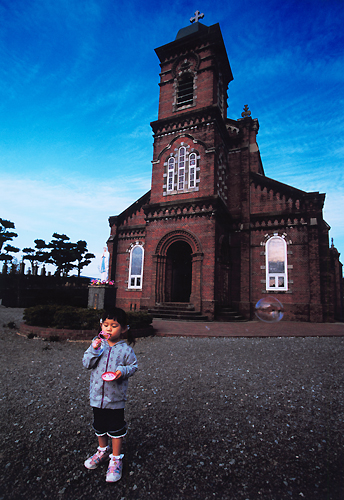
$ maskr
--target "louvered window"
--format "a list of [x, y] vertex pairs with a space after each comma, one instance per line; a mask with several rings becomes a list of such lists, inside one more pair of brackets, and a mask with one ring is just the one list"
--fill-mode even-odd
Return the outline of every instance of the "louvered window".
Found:
[[186, 76], [181, 77], [178, 83], [177, 102], [177, 108], [193, 104], [194, 89], [193, 86], [193, 76], [189, 75], [184, 75]]

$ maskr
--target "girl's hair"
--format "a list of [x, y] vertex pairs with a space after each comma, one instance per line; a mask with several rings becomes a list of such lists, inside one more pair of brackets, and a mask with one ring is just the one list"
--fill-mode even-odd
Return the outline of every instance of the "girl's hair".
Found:
[[128, 327], [127, 331], [121, 335], [121, 338], [125, 338], [129, 344], [135, 344], [135, 338], [132, 332], [129, 327], [126, 312], [120, 308], [114, 307], [110, 309], [103, 312], [101, 319], [101, 323], [107, 319], [111, 319], [117, 321], [123, 329]]

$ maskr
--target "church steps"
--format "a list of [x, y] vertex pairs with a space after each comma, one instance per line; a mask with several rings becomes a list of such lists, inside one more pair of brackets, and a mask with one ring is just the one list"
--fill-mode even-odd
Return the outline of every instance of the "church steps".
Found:
[[173, 302], [165, 303], [158, 304], [153, 308], [148, 311], [154, 318], [170, 320], [202, 321], [208, 321], [207, 316], [203, 315], [199, 312], [195, 311], [194, 305], [189, 303]]
[[246, 322], [247, 320], [236, 311], [231, 308], [227, 307], [225, 308], [220, 309], [216, 315], [216, 321], [225, 322]]
[[[159, 319], [174, 320], [199, 321], [208, 321], [207, 316], [203, 315], [198, 311], [196, 311], [193, 303], [177, 302], [158, 303], [153, 309], [149, 309], [149, 313], [155, 318]], [[248, 321], [239, 314], [239, 313], [231, 308], [227, 307], [228, 308], [223, 308], [216, 314], [216, 321], [225, 322], [243, 322]]]

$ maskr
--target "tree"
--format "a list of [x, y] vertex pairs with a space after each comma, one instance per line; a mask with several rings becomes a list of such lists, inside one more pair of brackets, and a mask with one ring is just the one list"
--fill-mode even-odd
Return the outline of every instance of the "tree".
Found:
[[42, 251], [45, 249], [50, 248], [49, 244], [46, 244], [44, 240], [40, 239], [35, 239], [37, 240], [34, 240], [37, 258], [38, 257], [43, 260], [41, 261], [47, 263], [52, 263], [52, 261], [50, 261], [50, 252], [46, 251]]
[[0, 218], [0, 259], [6, 262], [12, 261], [13, 256], [8, 253], [16, 253], [20, 251], [20, 249], [13, 246], [9, 244], [4, 247], [4, 251], [7, 253], [3, 253], [2, 250], [3, 246], [6, 241], [11, 241], [19, 235], [15, 232], [10, 229], [15, 229], [15, 225], [13, 222]]
[[[56, 270], [55, 275], [69, 276], [67, 275], [72, 269], [77, 268], [79, 277], [82, 268], [88, 265], [95, 256], [87, 251], [87, 243], [81, 240], [76, 243], [72, 243], [67, 235], [63, 234], [54, 233], [51, 242], [47, 243], [43, 240], [39, 239], [35, 240], [36, 250], [35, 258], [40, 262], [44, 262], [56, 266]], [[77, 261], [77, 264], [73, 263]]]
[[[68, 276], [69, 271], [75, 266], [72, 263], [75, 259], [73, 251], [73, 244], [69, 242], [70, 238], [63, 234], [54, 233], [51, 242], [46, 244], [44, 240], [35, 240], [36, 249], [41, 250], [37, 253], [39, 258], [44, 262], [48, 264], [53, 264], [56, 268], [55, 275]], [[45, 248], [49, 251], [44, 251]]]
[[15, 225], [13, 222], [6, 220], [0, 218], [0, 252], [1, 252], [3, 244], [8, 240], [12, 241], [14, 237], [18, 237], [18, 234], [12, 231], [9, 230], [11, 229], [15, 229]]
[[12, 246], [10, 245], [6, 245], [4, 248], [4, 249], [6, 253], [4, 254], [0, 254], [0, 260], [9, 261], [13, 260], [13, 256], [8, 254], [10, 253], [8, 252], [15, 253], [16, 253], [20, 251], [20, 249]]
[[[28, 248], [24, 248], [23, 247], [22, 252], [27, 255], [23, 256], [23, 260], [27, 260], [30, 262], [31, 266], [32, 274], [34, 274], [35, 267], [37, 267], [39, 263], [45, 262], [45, 260], [41, 252], [37, 249]], [[40, 240], [35, 240], [38, 241]]]
[[52, 248], [50, 255], [52, 262], [56, 267], [56, 274], [66, 276], [68, 276], [68, 274], [75, 266], [71, 263], [75, 261], [74, 250], [74, 244], [70, 242], [70, 238], [64, 234], [62, 235], [55, 233], [54, 232], [52, 241], [50, 243], [50, 248]]
[[80, 277], [81, 271], [83, 267], [85, 267], [91, 263], [91, 259], [95, 258], [95, 255], [93, 253], [89, 253], [87, 249], [87, 245], [86, 241], [80, 240], [75, 244], [74, 248], [75, 260], [77, 261], [77, 265], [73, 266], [78, 269], [78, 277]]

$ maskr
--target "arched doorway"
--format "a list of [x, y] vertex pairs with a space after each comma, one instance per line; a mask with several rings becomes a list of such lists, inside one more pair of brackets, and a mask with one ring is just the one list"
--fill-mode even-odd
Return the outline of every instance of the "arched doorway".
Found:
[[166, 270], [165, 287], [166, 285], [165, 296], [167, 302], [190, 302], [192, 275], [192, 250], [189, 244], [184, 241], [176, 241], [169, 246], [166, 256]]

